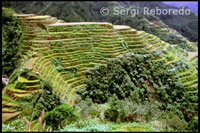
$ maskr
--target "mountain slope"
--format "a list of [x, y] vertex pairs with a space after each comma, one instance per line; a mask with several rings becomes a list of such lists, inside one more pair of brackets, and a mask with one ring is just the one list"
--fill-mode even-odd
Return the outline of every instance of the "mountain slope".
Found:
[[145, 27], [145, 23], [142, 22], [144, 21], [140, 21], [140, 18], [145, 18], [149, 20], [149, 21], [156, 20], [161, 20], [171, 28], [176, 30], [182, 35], [187, 38], [191, 41], [197, 41], [198, 39], [198, 24], [197, 26], [198, 18], [196, 14], [192, 13], [189, 15], [159, 15], [155, 17], [156, 16], [148, 15], [141, 15], [134, 17], [134, 19], [130, 16], [120, 15], [116, 15], [116, 16], [111, 14], [105, 17], [100, 14], [100, 9], [103, 7], [107, 7], [111, 9], [117, 6], [122, 6], [127, 7], [136, 6], [140, 8], [141, 11], [144, 7], [148, 7], [150, 9], [154, 9], [157, 7], [163, 9], [178, 9], [177, 7], [173, 7], [165, 4], [161, 2], [30, 2], [5, 2], [4, 1], [3, 6], [14, 8], [18, 13], [32, 13], [44, 15], [45, 13], [63, 20], [67, 22], [81, 22], [85, 21], [89, 22], [96, 21], [100, 22], [104, 21], [113, 23], [114, 24], [123, 24], [128, 25], [138, 30], [144, 30], [147, 32], [153, 33], [151, 31], [147, 31], [141, 28]]
[[[55, 18], [48, 15], [43, 16], [39, 16], [32, 14], [15, 14], [21, 22], [22, 28], [24, 35], [24, 45], [22, 48], [22, 57], [24, 60], [19, 68], [14, 71], [10, 78], [9, 86], [6, 86], [2, 95], [8, 95], [12, 97], [22, 97], [30, 95], [29, 91], [31, 92], [40, 90], [38, 83], [30, 80], [34, 79], [23, 79], [19, 71], [29, 69], [34, 73], [38, 74], [44, 80], [49, 80], [53, 88], [54, 93], [62, 99], [62, 102], [73, 105], [76, 98], [76, 90], [86, 86], [87, 70], [92, 69], [98, 66], [105, 65], [106, 67], [107, 61], [111, 60], [126, 54], [137, 53], [146, 56], [148, 52], [146, 51], [151, 51], [159, 54], [159, 56], [150, 58], [156, 62], [162, 62], [171, 67], [168, 71], [175, 71], [177, 79], [184, 84], [185, 89], [191, 97], [195, 97], [197, 93], [198, 71], [195, 64], [191, 63], [194, 58], [193, 56], [187, 59], [187, 51], [184, 50], [175, 46], [171, 46], [156, 36], [143, 31], [139, 31], [128, 26], [120, 25], [115, 25], [105, 22], [87, 22], [65, 23]], [[21, 88], [16, 89], [15, 85], [22, 81], [23, 82], [27, 91], [25, 91]], [[193, 105], [196, 112], [197, 112], [197, 101], [193, 98], [191, 102]], [[5, 112], [11, 111], [6, 108], [4, 108]]]

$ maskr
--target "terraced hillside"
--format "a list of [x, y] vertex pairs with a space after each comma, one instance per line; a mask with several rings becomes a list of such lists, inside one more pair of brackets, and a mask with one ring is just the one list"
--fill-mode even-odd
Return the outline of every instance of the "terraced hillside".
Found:
[[[9, 85], [4, 89], [3, 96], [3, 116], [5, 116], [5, 121], [12, 117], [17, 116], [20, 112], [20, 106], [18, 110], [17, 98], [27, 96], [36, 91], [40, 91], [39, 80], [34, 78], [33, 74], [38, 74], [43, 80], [49, 80], [53, 87], [53, 91], [61, 98], [63, 102], [67, 102], [68, 104], [73, 105], [75, 97], [75, 91], [87, 85], [85, 83], [87, 78], [86, 71], [100, 65], [106, 65], [107, 60], [113, 59], [124, 54], [133, 53], [143, 53], [145, 56], [145, 51], [151, 51], [160, 52], [160, 56], [151, 59], [155, 61], [162, 61], [171, 66], [171, 71], [175, 71], [177, 78], [184, 84], [185, 88], [192, 97], [196, 97], [198, 92], [197, 90], [198, 86], [198, 71], [195, 62], [198, 62], [193, 55], [191, 59], [190, 55], [186, 51], [181, 49], [177, 46], [171, 46], [156, 36], [142, 31], [138, 31], [127, 26], [119, 25], [112, 25], [111, 23], [103, 22], [90, 22], [70, 23], [66, 23], [53, 17], [47, 15], [45, 16], [39, 16], [32, 14], [16, 14], [22, 24], [22, 27], [25, 37], [23, 49], [23, 62], [18, 70], [14, 71], [10, 78]], [[26, 76], [22, 73], [18, 73], [19, 69], [28, 69], [32, 71], [33, 75]], [[197, 107], [198, 103], [196, 98], [190, 98], [197, 112]], [[185, 61], [185, 64], [180, 64], [180, 61]], [[189, 57], [187, 62], [187, 54]], [[12, 112], [12, 116], [8, 115]]]
[[187, 38], [183, 37], [180, 33], [173, 29], [169, 28], [169, 26], [164, 23], [160, 20], [155, 20], [151, 21], [147, 20], [149, 19], [143, 18], [141, 19], [144, 24], [146, 28], [142, 28], [145, 29], [143, 30], [149, 32], [153, 32], [153, 34], [157, 36], [162, 39], [162, 40], [167, 42], [173, 45], [178, 45], [185, 49], [189, 51], [197, 51], [197, 44], [194, 42], [190, 42]]
[[[191, 12], [189, 15], [177, 15], [170, 14], [170, 16], [161, 14], [156, 16], [148, 14], [149, 15], [143, 15], [143, 11], [144, 7], [148, 7], [149, 9], [153, 9], [157, 7], [160, 9], [179, 9], [172, 6], [167, 5], [162, 2], [131, 2], [127, 1], [123, 2], [86, 2], [75, 2], [71, 1], [67, 2], [46, 2], [42, 1], [36, 2], [35, 1], [31, 2], [10, 2], [4, 1], [6, 2], [2, 2], [2, 5], [14, 9], [19, 13], [32, 13], [42, 15], [48, 14], [64, 20], [67, 22], [86, 22], [84, 21], [91, 22], [96, 21], [100, 22], [104, 21], [113, 23], [114, 24], [123, 24], [128, 25], [138, 30], [143, 30], [151, 34], [148, 29], [146, 31], [146, 23], [139, 18], [145, 18], [155, 24], [154, 21], [160, 20], [166, 24], [171, 28], [176, 30], [185, 37], [186, 37], [191, 41], [197, 41], [198, 39], [197, 34], [198, 36], [198, 26], [196, 22], [198, 21], [198, 16]], [[129, 7], [140, 7], [139, 9], [141, 13], [137, 13], [137, 15], [133, 18], [131, 14], [127, 15], [115, 15], [111, 15], [114, 11], [114, 7], [119, 7], [120, 5], [122, 8]], [[100, 13], [101, 7], [108, 7], [110, 11], [109, 15], [103, 17]], [[84, 15], [80, 14], [84, 12]], [[184, 21], [186, 20], [192, 20], [190, 21]], [[160, 34], [156, 35], [157, 36]]]
[[[8, 84], [4, 89], [2, 93], [3, 94], [2, 99], [2, 117], [3, 122], [15, 117], [22, 113], [22, 109], [24, 104], [23, 102], [19, 102], [18, 100], [24, 97], [30, 96], [35, 92], [41, 91], [39, 78], [38, 80], [35, 75], [26, 75], [26, 72], [22, 72], [20, 73], [15, 75], [18, 75], [12, 78], [11, 80], [12, 84]], [[12, 80], [13, 80], [15, 81], [12, 82]]]

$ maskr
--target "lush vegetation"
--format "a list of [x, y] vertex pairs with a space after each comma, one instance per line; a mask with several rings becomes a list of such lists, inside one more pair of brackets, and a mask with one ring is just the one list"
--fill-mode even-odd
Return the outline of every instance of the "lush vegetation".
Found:
[[[165, 65], [164, 65], [162, 61], [154, 61], [150, 59], [153, 57], [159, 56], [151, 52], [150, 56], [145, 55], [141, 55], [137, 54], [127, 55], [121, 58], [108, 62], [107, 67], [101, 65], [98, 69], [90, 70], [87, 75], [88, 78], [87, 83], [87, 87], [76, 92], [81, 95], [83, 99], [91, 98], [94, 102], [99, 103], [104, 103], [108, 101], [110, 97], [115, 96], [111, 100], [110, 104], [111, 108], [105, 111], [105, 116], [108, 120], [115, 121], [129, 121], [131, 114], [136, 116], [140, 115], [147, 121], [153, 118], [151, 115], [156, 115], [159, 111], [155, 109], [159, 109], [161, 111], [166, 110], [174, 113], [174, 117], [180, 120], [180, 127], [173, 127], [177, 130], [182, 130], [187, 127], [186, 121], [189, 122], [192, 118], [194, 116], [194, 112], [193, 108], [188, 101], [190, 98], [186, 92], [182, 91], [183, 87], [182, 83], [177, 81], [174, 77], [174, 72], [166, 71], [171, 68]], [[123, 100], [119, 102], [119, 100]]]
[[[172, 34], [165, 31], [168, 35], [160, 34], [152, 21], [157, 21], [161, 22], [158, 17], [144, 16], [136, 16], [136, 18], [127, 22], [130, 18], [118, 19], [117, 15], [114, 18], [109, 16], [107, 21], [121, 24], [121, 23], [130, 25], [144, 31], [138, 31], [125, 26], [93, 23], [94, 24], [73, 24], [62, 26], [55, 18], [48, 16], [33, 16], [29, 14], [18, 15], [21, 21], [24, 38], [16, 18], [11, 15], [15, 12], [3, 7], [4, 17], [3, 34], [4, 52], [3, 57], [5, 62], [3, 67], [4, 71], [3, 76], [10, 76], [9, 84], [3, 86], [2, 95], [2, 119], [3, 117], [2, 131], [95, 131], [167, 131], [171, 132], [176, 131], [198, 131], [198, 98], [197, 94], [198, 78], [198, 56], [197, 52], [189, 52], [185, 51], [196, 51], [193, 43], [186, 43], [187, 39]], [[47, 11], [54, 11], [55, 15], [63, 8], [61, 16], [71, 21], [84, 21], [86, 17], [89, 22], [92, 18], [84, 16], [88, 13], [97, 12], [102, 5], [107, 6], [112, 6], [112, 3], [90, 2], [86, 2], [87, 10], [81, 8], [81, 12], [85, 13], [80, 17], [79, 9], [74, 8], [82, 7], [80, 3], [71, 2], [66, 7], [73, 11], [73, 16], [65, 17], [63, 5], [57, 3], [53, 9]], [[33, 2], [32, 1], [31, 6], [39, 5], [29, 11], [44, 8], [38, 14], [42, 14], [54, 4], [54, 2]], [[4, 6], [13, 6], [19, 2], [3, 2]], [[94, 16], [94, 20], [105, 21], [103, 16]], [[179, 46], [172, 46], [162, 41], [158, 37], [172, 44], [176, 44]], [[17, 7], [25, 6], [20, 11], [26, 11], [27, 7], [23, 3]], [[19, 59], [22, 52], [23, 63]], [[10, 16], [9, 23], [4, 19]], [[21, 48], [23, 40], [25, 42], [21, 52]], [[135, 2], [125, 3], [123, 4], [135, 4]], [[47, 25], [47, 23], [51, 23], [56, 25]], [[147, 6], [145, 1], [143, 6]], [[172, 31], [165, 25], [164, 27]], [[7, 63], [11, 60], [11, 64]]]
[[74, 108], [67, 104], [63, 104], [61, 105], [56, 107], [51, 111], [46, 113], [45, 116], [45, 120], [49, 126], [50, 125], [54, 129], [58, 129], [58, 127], [61, 127], [62, 128], [68, 124], [73, 122], [74, 121], [78, 119], [78, 114]]
[[23, 44], [23, 35], [21, 30], [20, 23], [17, 19], [17, 18], [13, 16], [14, 13], [16, 13], [12, 10], [6, 8], [2, 8], [2, 72], [3, 76], [8, 77], [10, 76], [13, 71], [20, 63], [20, 51], [21, 47]]
[[60, 101], [60, 100], [52, 91], [52, 87], [49, 83], [48, 81], [41, 81], [41, 85], [42, 91], [33, 93], [33, 95], [31, 96], [23, 97], [19, 99], [19, 101], [23, 102], [23, 106], [24, 106], [23, 110], [23, 114], [29, 116], [28, 119], [32, 120], [30, 121], [34, 120], [39, 117], [42, 111], [44, 110], [46, 112], [50, 111], [61, 104]]

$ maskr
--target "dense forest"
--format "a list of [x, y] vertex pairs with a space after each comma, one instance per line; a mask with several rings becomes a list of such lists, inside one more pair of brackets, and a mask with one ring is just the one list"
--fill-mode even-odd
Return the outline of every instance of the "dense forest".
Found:
[[59, 132], [84, 131], [94, 132], [103, 131], [110, 131], [117, 132], [121, 131], [130, 132], [150, 132], [154, 131], [163, 132], [198, 132], [198, 22], [197, 24], [198, 17], [193, 13], [187, 16], [171, 15], [154, 16], [141, 14], [134, 17], [128, 16], [114, 16], [111, 11], [107, 16], [102, 16], [99, 11], [101, 7], [107, 7], [111, 10], [114, 6], [139, 6], [141, 11], [144, 7], [155, 8], [156, 6], [160, 8], [177, 8], [166, 5], [162, 2], [67, 2], [51, 2], [35, 1], [31, 2], [3, 1], [2, 14], [2, 124], [2, 132], [30, 131], [35, 132], [50, 132], [55, 131]]

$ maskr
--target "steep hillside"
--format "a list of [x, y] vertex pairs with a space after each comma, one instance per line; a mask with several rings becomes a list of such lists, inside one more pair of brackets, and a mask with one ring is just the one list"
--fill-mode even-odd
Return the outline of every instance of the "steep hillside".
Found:
[[[114, 58], [118, 56], [129, 52], [129, 50], [137, 51], [141, 52], [143, 50], [155, 50], [158, 48], [169, 45], [154, 36], [149, 34], [142, 31], [138, 31], [131, 28], [127, 26], [113, 26], [112, 24], [108, 23], [85, 22], [79, 23], [62, 23], [56, 22], [55, 18], [47, 16], [18, 15], [22, 22], [25, 39], [22, 53], [26, 62], [22, 66], [31, 68], [33, 72], [39, 72], [40, 76], [44, 79], [50, 80], [53, 86], [55, 92], [63, 99], [67, 98], [69, 103], [73, 102], [71, 98], [72, 98], [75, 89], [84, 86], [84, 82], [86, 78], [85, 71], [88, 69], [92, 68], [96, 65], [106, 64], [106, 60]], [[58, 61], [56, 65], [53, 60]], [[132, 41], [131, 37], [136, 37]], [[58, 69], [58, 64], [61, 66]], [[12, 82], [12, 75], [11, 80]]]
[[[18, 103], [18, 99], [23, 99], [23, 97], [32, 97], [31, 93], [39, 93], [42, 87], [39, 80], [47, 80], [52, 87], [53, 93], [60, 98], [62, 103], [66, 103], [70, 105], [74, 105], [74, 101], [79, 98], [75, 91], [87, 87], [86, 81], [88, 77], [88, 70], [93, 69], [99, 66], [107, 66], [108, 62], [129, 54], [144, 56], [142, 58], [148, 57], [148, 60], [155, 62], [162, 62], [166, 67], [166, 71], [171, 71], [175, 73], [174, 77], [183, 84], [185, 92], [190, 96], [187, 97], [191, 98], [189, 102], [193, 107], [195, 113], [190, 117], [196, 119], [198, 114], [198, 105], [196, 96], [198, 92], [198, 79], [197, 58], [198, 54], [195, 47], [191, 53], [175, 45], [173, 46], [154, 35], [144, 31], [140, 31], [124, 25], [116, 25], [106, 22], [81, 22], [67, 23], [49, 15], [21, 14], [14, 14], [21, 22], [22, 29], [24, 36], [24, 44], [22, 47], [22, 55], [23, 61], [18, 69], [15, 70], [10, 77], [9, 84], [3, 89], [3, 121], [6, 121], [20, 114], [23, 107]], [[158, 30], [164, 34], [168, 32], [158, 26]], [[157, 53], [155, 56], [150, 56], [149, 52]], [[155, 27], [157, 26], [148, 22], [151, 26]]]

